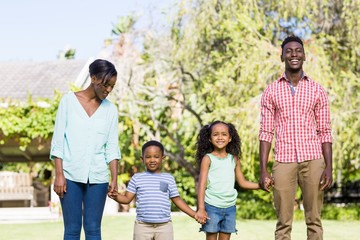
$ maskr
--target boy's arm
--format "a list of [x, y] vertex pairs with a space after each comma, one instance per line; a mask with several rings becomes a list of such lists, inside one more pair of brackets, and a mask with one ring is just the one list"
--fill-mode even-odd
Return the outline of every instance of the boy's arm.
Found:
[[239, 157], [235, 157], [236, 163], [235, 172], [236, 180], [240, 187], [244, 189], [250, 189], [254, 190], [255, 189], [259, 189], [260, 187], [258, 183], [247, 181], [243, 175], [242, 171], [241, 170], [240, 160], [237, 158]]
[[123, 195], [118, 193], [117, 192], [112, 194], [109, 191], [108, 195], [109, 197], [119, 203], [124, 204], [128, 204], [134, 199], [135, 195], [136, 194], [126, 191]]
[[187, 205], [180, 196], [175, 197], [171, 198], [172, 202], [182, 211], [188, 215], [193, 218], [195, 218], [196, 212]]

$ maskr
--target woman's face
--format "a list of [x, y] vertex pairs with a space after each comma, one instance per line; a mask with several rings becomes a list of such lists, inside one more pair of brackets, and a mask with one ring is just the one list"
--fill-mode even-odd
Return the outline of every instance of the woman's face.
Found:
[[115, 85], [117, 78], [117, 76], [113, 76], [107, 83], [103, 84], [101, 81], [101, 80], [96, 79], [96, 77], [94, 77], [94, 86], [95, 92], [98, 98], [101, 100], [105, 99], [108, 95], [113, 89]]

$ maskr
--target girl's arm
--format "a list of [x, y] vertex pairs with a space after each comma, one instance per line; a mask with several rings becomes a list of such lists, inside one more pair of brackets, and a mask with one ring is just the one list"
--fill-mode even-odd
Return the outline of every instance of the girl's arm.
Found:
[[196, 212], [187, 205], [180, 196], [175, 197], [171, 198], [172, 202], [182, 211], [188, 215], [193, 218], [195, 218]]
[[135, 195], [136, 194], [127, 191], [123, 194], [119, 194], [118, 192], [110, 193], [109, 191], [108, 195], [109, 197], [119, 203], [124, 204], [128, 204], [134, 199]]
[[205, 197], [205, 193], [208, 175], [208, 173], [210, 166], [210, 162], [211, 164], [210, 158], [206, 155], [202, 158], [200, 169], [200, 173], [198, 185], [198, 189], [197, 206], [198, 210], [197, 212], [199, 219], [206, 221], [207, 217], [208, 218], [207, 214], [205, 210], [205, 200], [204, 202]]
[[251, 190], [259, 189], [260, 187], [258, 183], [247, 181], [244, 176], [241, 170], [240, 160], [236, 157], [235, 156], [236, 163], [235, 172], [236, 180], [240, 187], [244, 189], [253, 189]]

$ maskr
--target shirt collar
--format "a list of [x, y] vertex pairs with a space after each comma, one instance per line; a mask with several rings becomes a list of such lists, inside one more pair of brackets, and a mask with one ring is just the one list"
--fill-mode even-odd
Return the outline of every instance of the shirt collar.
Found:
[[[280, 78], [279, 81], [284, 81], [282, 80], [289, 82], [289, 81], [286, 76], [286, 75], [285, 71]], [[309, 80], [308, 77], [304, 71], [303, 70], [302, 76], [300, 80]]]

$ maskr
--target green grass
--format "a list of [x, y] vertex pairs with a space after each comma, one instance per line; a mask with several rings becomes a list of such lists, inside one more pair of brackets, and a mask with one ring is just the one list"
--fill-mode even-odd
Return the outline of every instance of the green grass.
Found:
[[[23, 240], [62, 240], [63, 226], [62, 221], [54, 221], [52, 222], [24, 223], [0, 224], [0, 239]], [[132, 240], [133, 225], [135, 216], [106, 216], [103, 218], [102, 231], [103, 240]], [[273, 239], [273, 233], [275, 225], [275, 220], [270, 221], [248, 220], [237, 221], [238, 234], [233, 234], [231, 239], [256, 240], [269, 240]], [[324, 232], [324, 239], [329, 240], [355, 240], [360, 239], [360, 221], [341, 221], [323, 220]], [[205, 239], [204, 233], [198, 232], [199, 226], [196, 221], [186, 216], [172, 216], [175, 240], [197, 240]], [[304, 221], [295, 221], [293, 225], [292, 240], [301, 240], [306, 239], [306, 227]], [[81, 239], [85, 239], [83, 233]]]

